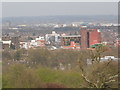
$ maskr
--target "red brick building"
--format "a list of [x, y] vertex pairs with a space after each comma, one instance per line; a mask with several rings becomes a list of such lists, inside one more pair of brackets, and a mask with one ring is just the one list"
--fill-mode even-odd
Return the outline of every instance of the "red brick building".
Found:
[[89, 48], [93, 45], [99, 43], [101, 43], [101, 32], [97, 29], [93, 29], [81, 28], [80, 32], [81, 38], [81, 48], [84, 49]]

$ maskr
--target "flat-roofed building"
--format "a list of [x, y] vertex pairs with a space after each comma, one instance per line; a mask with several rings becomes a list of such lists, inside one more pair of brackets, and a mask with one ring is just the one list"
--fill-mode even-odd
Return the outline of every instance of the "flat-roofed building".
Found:
[[79, 35], [65, 35], [61, 36], [61, 47], [64, 48], [69, 49], [70, 48], [74, 48], [72, 49], [76, 48], [79, 48], [80, 50], [80, 46], [81, 36]]
[[101, 34], [100, 30], [96, 29], [93, 29], [81, 28], [80, 32], [81, 38], [81, 48], [83, 49], [90, 48], [92, 45], [101, 43]]
[[58, 34], [54, 31], [53, 30], [51, 34], [46, 34], [45, 37], [45, 41], [46, 45], [50, 45], [55, 46], [59, 45], [60, 41], [60, 34]]

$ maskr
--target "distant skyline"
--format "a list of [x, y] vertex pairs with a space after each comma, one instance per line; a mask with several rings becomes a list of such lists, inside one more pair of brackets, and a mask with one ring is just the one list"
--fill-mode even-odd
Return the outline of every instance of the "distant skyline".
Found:
[[30, 16], [43, 16], [60, 15], [117, 15], [118, 13], [118, 3], [116, 2], [3, 2], [2, 5], [2, 17], [13, 17]]

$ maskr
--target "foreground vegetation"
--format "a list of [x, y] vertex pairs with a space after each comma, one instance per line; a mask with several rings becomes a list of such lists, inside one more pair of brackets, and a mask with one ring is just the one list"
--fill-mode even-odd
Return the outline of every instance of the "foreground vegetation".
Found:
[[[118, 49], [112, 48], [114, 49], [109, 49], [105, 47], [99, 47], [94, 50], [83, 50], [79, 51], [69, 50], [60, 50], [50, 51], [44, 48], [31, 49], [27, 50], [22, 49], [16, 50], [4, 50], [3, 53], [3, 78], [2, 76], [3, 82], [3, 88], [117, 88], [118, 86], [118, 65], [117, 61], [109, 60], [105, 62], [100, 62], [100, 57], [102, 57], [106, 55], [112, 55], [117, 56], [116, 50]], [[92, 64], [87, 64], [86, 60], [91, 59]], [[63, 69], [61, 69], [60, 65], [62, 64]]]
[[82, 81], [80, 77], [80, 73], [75, 71], [66, 71], [54, 70], [44, 67], [39, 66], [36, 68], [31, 68], [31, 69], [26, 67], [26, 66], [18, 64], [14, 65], [13, 65], [9, 67], [8, 72], [4, 73], [6, 75], [3, 75], [3, 87], [6, 88], [16, 88], [20, 87], [23, 88], [21, 87], [28, 88], [41, 88], [52, 87], [50, 88], [59, 87], [80, 87], [80, 83], [82, 83]]

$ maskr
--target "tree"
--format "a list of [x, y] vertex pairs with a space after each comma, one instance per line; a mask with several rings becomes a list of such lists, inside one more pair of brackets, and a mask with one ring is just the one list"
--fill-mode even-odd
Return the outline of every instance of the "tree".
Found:
[[39, 48], [35, 49], [30, 49], [28, 52], [28, 60], [31, 62], [36, 62], [38, 65], [38, 63], [44, 65], [48, 65], [49, 64], [48, 61], [47, 61], [50, 54], [48, 50], [44, 48]]
[[10, 60], [12, 57], [11, 53], [7, 50], [3, 50], [5, 51], [2, 51], [2, 59], [5, 60], [5, 59]]
[[32, 37], [28, 37], [28, 40], [33, 40], [33, 38]]
[[11, 49], [15, 49], [15, 45], [11, 43], [10, 46]]
[[90, 88], [107, 88], [118, 87], [118, 66], [117, 61], [109, 60], [105, 62], [101, 62], [101, 54], [106, 51], [105, 47], [101, 46], [102, 47], [98, 47], [94, 50], [89, 52], [89, 57], [92, 63], [91, 64], [87, 64], [86, 66], [84, 65], [82, 60], [79, 60], [79, 65], [81, 73], [81, 75], [85, 83], [85, 87], [86, 86]]
[[5, 68], [4, 67], [3, 76], [3, 88], [43, 88], [43, 84], [42, 84], [40, 79], [38, 75], [36, 74], [34, 69], [26, 69], [28, 68], [24, 65], [20, 64], [13, 64], [15, 65], [11, 65], [9, 66], [7, 72]]
[[13, 56], [14, 60], [20, 60], [22, 56], [22, 52], [19, 50], [17, 50], [15, 51]]

